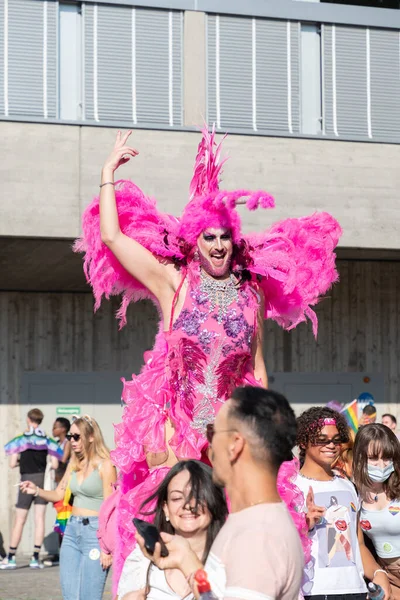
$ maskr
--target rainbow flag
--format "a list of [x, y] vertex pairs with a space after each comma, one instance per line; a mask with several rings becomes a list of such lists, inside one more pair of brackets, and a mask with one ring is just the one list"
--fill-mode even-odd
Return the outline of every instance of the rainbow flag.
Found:
[[63, 456], [63, 451], [56, 440], [48, 437], [46, 435], [43, 431], [38, 428], [31, 430], [15, 437], [4, 446], [5, 452], [7, 455], [18, 454], [27, 450], [47, 450], [50, 455], [53, 456], [59, 460], [61, 460]]
[[359, 423], [358, 420], [358, 403], [357, 398], [343, 408], [341, 412], [345, 417], [347, 421], [349, 426], [357, 433]]
[[71, 498], [71, 491], [69, 485], [68, 485], [63, 499], [53, 504], [57, 514], [55, 523], [54, 527], [54, 531], [63, 535], [65, 531], [68, 520], [72, 513], [72, 505], [70, 504]]

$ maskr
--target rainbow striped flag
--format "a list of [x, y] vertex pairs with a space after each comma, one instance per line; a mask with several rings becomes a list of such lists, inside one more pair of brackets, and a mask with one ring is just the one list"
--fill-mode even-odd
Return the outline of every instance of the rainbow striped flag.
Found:
[[359, 423], [358, 418], [358, 403], [357, 398], [344, 407], [341, 412], [345, 417], [347, 421], [349, 426], [357, 433]]
[[4, 447], [6, 455], [19, 454], [29, 449], [32, 450], [47, 450], [50, 455], [60, 460], [63, 458], [63, 451], [57, 441], [46, 436], [44, 432], [38, 428], [36, 428], [17, 436], [7, 443]]
[[71, 491], [68, 483], [68, 485], [63, 499], [53, 504], [57, 514], [54, 527], [54, 531], [63, 535], [65, 531], [68, 520], [72, 513], [72, 507], [70, 503], [71, 497]]

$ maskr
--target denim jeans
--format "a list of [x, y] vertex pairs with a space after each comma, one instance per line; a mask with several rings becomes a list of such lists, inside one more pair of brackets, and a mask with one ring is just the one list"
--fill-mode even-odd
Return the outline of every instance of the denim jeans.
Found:
[[100, 562], [100, 546], [97, 538], [98, 522], [98, 517], [79, 517], [71, 516], [66, 527], [60, 551], [60, 575], [63, 600], [101, 600], [107, 576], [108, 571], [102, 569]]

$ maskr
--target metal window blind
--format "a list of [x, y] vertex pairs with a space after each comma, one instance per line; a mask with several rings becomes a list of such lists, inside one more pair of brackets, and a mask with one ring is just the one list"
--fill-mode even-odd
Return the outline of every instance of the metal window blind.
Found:
[[155, 123], [175, 125], [181, 125], [182, 119], [182, 14], [178, 12], [170, 12], [157, 10], [137, 9], [136, 14], [136, 86], [137, 118], [139, 123]]
[[334, 26], [325, 26], [323, 30], [324, 42], [324, 99], [325, 133], [341, 136], [368, 137], [368, 95], [367, 72], [367, 37], [365, 28]]
[[5, 23], [4, 17], [5, 7], [5, 1], [0, 2], [0, 115], [5, 115], [5, 104], [4, 81], [4, 45]]
[[298, 132], [300, 127], [299, 72], [300, 31], [298, 23], [289, 23], [285, 21], [207, 15], [207, 110], [209, 122], [215, 122], [222, 128], [255, 129], [259, 131], [267, 131]]
[[83, 118], [87, 120], [95, 120], [95, 98], [94, 47], [94, 14], [97, 7], [91, 4], [82, 4], [83, 30], [83, 46], [84, 60], [83, 77], [84, 87], [83, 110]]
[[382, 139], [400, 137], [400, 113], [399, 109], [400, 97], [400, 32], [389, 30], [370, 29], [370, 58], [371, 80], [371, 115], [372, 137]]
[[115, 121], [132, 122], [132, 9], [128, 7], [98, 5], [97, 26], [97, 65], [98, 69], [97, 78], [98, 116], [100, 121]]
[[89, 120], [142, 123], [178, 125], [182, 125], [182, 72], [183, 14], [179, 12], [139, 9], [128, 7], [84, 4], [84, 46], [85, 118]]
[[27, 0], [13, 0], [8, 2], [8, 93], [9, 115], [21, 116], [26, 115], [44, 117], [43, 71], [44, 34], [43, 27], [43, 2], [39, 1], [34, 2]]
[[58, 112], [57, 101], [58, 95], [58, 84], [57, 43], [58, 45], [57, 36], [58, 7], [56, 2], [47, 2], [47, 116], [50, 118], [58, 118]]

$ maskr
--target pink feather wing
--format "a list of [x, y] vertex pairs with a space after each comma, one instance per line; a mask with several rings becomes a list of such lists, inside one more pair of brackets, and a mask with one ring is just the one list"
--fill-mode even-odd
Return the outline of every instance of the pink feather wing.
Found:
[[[103, 295], [108, 299], [112, 295], [122, 295], [121, 306], [117, 314], [120, 321], [120, 328], [126, 324], [126, 312], [130, 303], [146, 298], [155, 299], [146, 287], [125, 270], [101, 239], [100, 226], [99, 197], [96, 197], [84, 212], [82, 223], [82, 236], [74, 243], [74, 252], [84, 252], [84, 270], [87, 281], [92, 286], [95, 299], [95, 311], [99, 308]], [[138, 242], [155, 255], [167, 258], [182, 257], [177, 239], [178, 219], [167, 214], [159, 212], [154, 201], [145, 196], [139, 188], [131, 182], [122, 180], [116, 183], [116, 198], [120, 227], [123, 233]]]
[[317, 317], [312, 308], [339, 278], [335, 264], [336, 256], [334, 252], [342, 232], [339, 224], [330, 214], [322, 212], [306, 217], [289, 219], [276, 223], [266, 233], [244, 236], [251, 249], [253, 263], [249, 268], [253, 274], [261, 278], [260, 284], [265, 296], [265, 318], [273, 319], [286, 329], [291, 329], [309, 318], [312, 322], [314, 335], [317, 335]]

